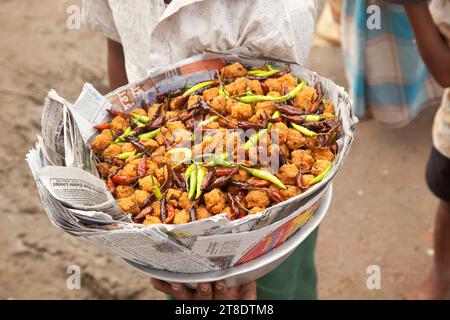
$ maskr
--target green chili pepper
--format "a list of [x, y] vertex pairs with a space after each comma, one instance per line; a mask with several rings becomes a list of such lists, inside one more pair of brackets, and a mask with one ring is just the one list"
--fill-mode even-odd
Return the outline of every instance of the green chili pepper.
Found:
[[[244, 149], [247, 150], [256, 145], [257, 141], [269, 130], [270, 130], [273, 125], [273, 123], [269, 123], [268, 125], [268, 129], [263, 129], [257, 132], [256, 134], [249, 138], [249, 139], [244, 145]], [[275, 111], [272, 116], [271, 118], [275, 119], [280, 117], [280, 113], [279, 111]]]
[[262, 129], [257, 132], [257, 133], [250, 137], [248, 141], [246, 141], [244, 145], [244, 149], [247, 150], [256, 145], [258, 141], [267, 131], [267, 129]]
[[196, 165], [195, 163], [191, 163], [193, 164], [189, 165], [184, 174], [186, 186], [188, 187], [189, 185], [189, 181], [191, 172], [194, 168]]
[[226, 91], [223, 85], [224, 84], [220, 84], [219, 89], [219, 95], [223, 96], [228, 99], [232, 98], [231, 97], [230, 94]]
[[285, 101], [294, 98], [296, 94], [297, 94], [301, 91], [305, 84], [305, 81], [300, 81], [302, 82], [298, 85], [292, 90], [286, 94], [282, 96], [278, 97], [269, 96], [255, 95], [248, 95], [241, 97], [236, 97], [236, 99], [244, 103], [250, 103], [262, 101], [284, 102]]
[[198, 90], [210, 85], [214, 84], [214, 81], [207, 81], [196, 84], [189, 89], [184, 92], [183, 95], [183, 96], [187, 96], [197, 91]]
[[337, 137], [337, 133], [336, 132], [332, 132], [332, 133], [329, 138], [327, 145], [330, 146], [335, 142]]
[[252, 175], [256, 177], [270, 182], [276, 185], [282, 189], [287, 189], [286, 187], [277, 177], [266, 171], [249, 167], [241, 166], [244, 169]]
[[272, 68], [270, 65], [266, 65], [266, 68], [269, 70], [259, 70], [261, 69], [251, 70], [246, 73], [251, 76], [268, 77], [271, 76], [281, 71], [282, 70]]
[[[271, 118], [274, 119], [276, 119], [280, 117], [281, 115], [279, 111], [278, 110], [274, 112]], [[269, 123], [268, 126], [269, 131], [273, 125], [273, 123]]]
[[309, 182], [309, 185], [312, 185], [317, 183], [323, 180], [323, 179], [328, 173], [331, 169], [333, 164], [332, 163], [326, 167], [323, 171]]
[[292, 122], [291, 123], [292, 127], [296, 130], [302, 133], [303, 135], [311, 137], [319, 135], [317, 133], [306, 128], [300, 125], [296, 124]]
[[191, 199], [193, 198], [195, 193], [196, 193], [197, 179], [197, 173], [198, 169], [196, 164], [192, 169], [190, 173], [189, 182], [189, 189], [188, 198]]
[[198, 127], [201, 127], [209, 124], [216, 121], [219, 118], [216, 114], [215, 116], [211, 116], [211, 117], [198, 123]]
[[147, 116], [139, 114], [131, 113], [131, 117], [135, 120], [145, 124], [149, 122], [150, 120], [151, 119]]
[[138, 135], [139, 138], [146, 138], [151, 139], [156, 137], [156, 136], [160, 130], [160, 128], [159, 128], [157, 129], [156, 129], [152, 131]]
[[147, 152], [140, 152], [136, 154], [135, 157], [136, 158], [140, 158]]
[[207, 171], [204, 168], [200, 167], [199, 167], [197, 171], [196, 191], [196, 194], [195, 199], [201, 198], [200, 197], [202, 193], [201, 186], [206, 176]]
[[116, 158], [117, 158], [121, 160], [125, 160], [127, 159], [131, 156], [136, 154], [136, 150], [134, 150], [134, 151], [122, 153], [117, 156]]
[[133, 132], [131, 127], [127, 127], [123, 134], [118, 137], [114, 142], [115, 143], [116, 143], [124, 141], [124, 138], [129, 135]]
[[145, 126], [145, 124], [137, 120], [133, 119], [131, 120], [137, 125], [135, 126], [140, 127]]
[[315, 122], [325, 119], [321, 116], [317, 115], [306, 115], [303, 117], [304, 121], [309, 122]]
[[208, 154], [203, 156], [208, 156], [213, 160], [209, 163], [207, 164], [210, 166], [216, 166], [218, 165], [226, 167], [234, 166], [235, 164], [235, 163], [227, 161], [228, 154], [226, 153], [224, 153], [220, 156], [219, 156], [215, 154]]
[[157, 181], [156, 179], [152, 174], [151, 178], [152, 182], [152, 191], [154, 195], [157, 200], [161, 200], [162, 198], [162, 194], [160, 189], [157, 185]]

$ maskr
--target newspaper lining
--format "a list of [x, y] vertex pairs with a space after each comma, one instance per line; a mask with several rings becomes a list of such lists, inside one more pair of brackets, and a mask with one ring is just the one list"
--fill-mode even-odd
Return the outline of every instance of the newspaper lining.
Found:
[[[43, 110], [42, 135], [38, 136], [36, 148], [27, 153], [27, 160], [37, 185], [44, 209], [52, 223], [57, 227], [105, 251], [140, 264], [175, 272], [192, 273], [215, 271], [248, 261], [266, 252], [260, 245], [268, 241], [271, 248], [281, 243], [305, 224], [314, 212], [320, 199], [343, 163], [353, 139], [353, 132], [357, 119], [352, 115], [348, 96], [342, 88], [312, 72], [295, 65], [290, 65], [294, 73], [309, 82], [321, 81], [324, 90], [335, 104], [343, 123], [343, 136], [338, 141], [340, 148], [333, 169], [323, 181], [303, 194], [268, 208], [263, 212], [230, 222], [224, 213], [211, 218], [182, 225], [159, 225], [145, 226], [132, 223], [130, 217], [123, 214], [102, 180], [98, 178], [89, 144], [96, 133], [92, 126], [105, 122], [109, 117], [106, 109], [115, 108], [127, 111], [142, 99], [152, 102], [157, 90], [165, 92], [185, 84], [186, 80], [194, 82], [208, 79], [222, 65], [229, 61], [239, 60], [248, 65], [259, 66], [267, 61], [231, 55], [209, 53], [193, 57], [175, 65], [149, 72], [149, 77], [139, 82], [120, 88], [104, 97], [91, 84], [85, 84], [78, 100], [72, 105], [51, 90], [46, 99]], [[289, 64], [284, 62], [270, 61], [272, 65], [283, 67]], [[205, 69], [206, 63], [211, 69]]]

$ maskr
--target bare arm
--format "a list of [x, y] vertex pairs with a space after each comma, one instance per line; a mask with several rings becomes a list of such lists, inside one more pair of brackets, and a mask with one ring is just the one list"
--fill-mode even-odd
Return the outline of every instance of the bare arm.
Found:
[[427, 5], [426, 3], [406, 5], [404, 6], [414, 32], [420, 53], [425, 63], [433, 76], [440, 85], [444, 87], [450, 87], [450, 48], [434, 23]]
[[109, 82], [111, 90], [115, 89], [128, 83], [125, 66], [125, 60], [124, 55], [123, 48], [121, 44], [110, 39], [107, 40], [108, 52], [107, 56], [108, 72]]

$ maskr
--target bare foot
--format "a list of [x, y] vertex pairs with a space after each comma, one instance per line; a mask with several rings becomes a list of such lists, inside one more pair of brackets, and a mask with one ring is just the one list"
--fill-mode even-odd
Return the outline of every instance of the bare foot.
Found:
[[416, 288], [410, 292], [406, 294], [403, 298], [406, 300], [443, 300], [447, 298], [447, 294], [450, 287], [450, 281], [447, 279], [443, 279], [443, 277], [438, 275], [436, 271], [432, 271], [425, 281]]

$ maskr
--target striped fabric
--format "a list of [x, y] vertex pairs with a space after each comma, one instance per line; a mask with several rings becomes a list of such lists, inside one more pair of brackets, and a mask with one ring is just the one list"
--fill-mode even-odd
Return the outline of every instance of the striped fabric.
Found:
[[[404, 126], [410, 122], [420, 111], [429, 106], [438, 105], [442, 96], [442, 90], [430, 75], [423, 62], [416, 47], [412, 30], [402, 6], [371, 0], [362, 0], [360, 1], [345, 1], [342, 18], [342, 44], [346, 69], [346, 75], [350, 85], [350, 93], [354, 101], [354, 111], [359, 117], [363, 117], [370, 110], [375, 119], [381, 124], [392, 128]], [[367, 27], [367, 18], [372, 14], [367, 12], [367, 7], [375, 3], [380, 9], [381, 28], [372, 30]]]

